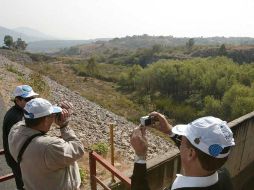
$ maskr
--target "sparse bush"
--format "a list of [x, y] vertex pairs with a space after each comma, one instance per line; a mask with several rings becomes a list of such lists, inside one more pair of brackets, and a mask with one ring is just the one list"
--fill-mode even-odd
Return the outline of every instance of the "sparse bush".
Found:
[[80, 176], [81, 180], [81, 184], [84, 184], [86, 179], [87, 179], [88, 175], [88, 174], [87, 170], [83, 169], [84, 168], [79, 168]]
[[107, 143], [103, 142], [100, 142], [92, 145], [92, 150], [96, 152], [101, 155], [106, 156], [109, 150], [109, 145]]
[[50, 89], [47, 83], [44, 81], [42, 76], [38, 73], [33, 73], [29, 75], [29, 81], [27, 81], [28, 84], [33, 87], [34, 91], [38, 92], [40, 95], [41, 96], [45, 98], [49, 96], [50, 90]]
[[24, 76], [24, 74], [20, 72], [12, 65], [7, 65], [6, 67], [7, 71], [17, 74], [19, 76]]

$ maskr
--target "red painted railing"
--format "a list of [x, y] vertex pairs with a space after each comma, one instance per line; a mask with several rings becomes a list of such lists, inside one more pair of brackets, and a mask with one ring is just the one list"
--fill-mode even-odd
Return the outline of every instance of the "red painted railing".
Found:
[[[104, 189], [109, 190], [111, 189], [101, 181], [96, 175], [96, 161], [98, 162], [103, 166], [121, 181], [130, 189], [131, 187], [131, 179], [125, 176], [117, 169], [106, 160], [105, 159], [95, 152], [90, 151], [89, 156], [90, 174], [90, 180], [91, 190], [96, 190], [97, 188], [97, 183], [99, 183]], [[15, 177], [14, 176], [13, 173], [2, 176], [0, 176], [0, 183], [11, 179]], [[4, 150], [2, 149], [0, 149], [0, 155], [4, 155]]]
[[111, 189], [101, 181], [96, 175], [96, 161], [100, 163], [103, 166], [115, 176], [121, 181], [130, 189], [131, 189], [131, 180], [130, 178], [125, 176], [117, 169], [106, 160], [98, 154], [95, 152], [91, 151], [89, 154], [90, 175], [90, 180], [91, 190], [97, 190], [97, 183], [99, 183], [104, 189], [109, 190]]
[[[11, 179], [15, 177], [14, 176], [11, 172], [11, 174], [3, 175], [5, 176], [0, 176], [0, 183]], [[0, 149], [0, 155], [4, 155], [4, 150], [2, 149]]]

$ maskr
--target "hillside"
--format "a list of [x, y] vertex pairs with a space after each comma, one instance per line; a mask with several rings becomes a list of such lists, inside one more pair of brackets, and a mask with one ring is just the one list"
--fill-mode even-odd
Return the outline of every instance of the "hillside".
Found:
[[19, 33], [25, 34], [29, 36], [35, 37], [41, 40], [56, 40], [57, 38], [43, 33], [37, 30], [31, 28], [25, 27], [16, 27], [18, 28], [14, 28], [13, 30]]
[[38, 53], [52, 53], [57, 52], [66, 48], [71, 48], [69, 47], [85, 44], [91, 43], [97, 41], [104, 40], [102, 41], [107, 41], [110, 39], [106, 38], [86, 40], [72, 40], [56, 39], [58, 38], [43, 33], [34, 29], [29, 28], [25, 27], [20, 27], [12, 29], [7, 28], [0, 26], [0, 46], [4, 46], [4, 38], [7, 34], [8, 35], [12, 36], [14, 41], [18, 38], [20, 38], [28, 43], [28, 45], [27, 49], [29, 52]]
[[28, 44], [27, 51], [34, 53], [52, 53], [57, 52], [63, 49], [78, 45], [83, 44], [91, 43], [93, 41], [87, 40], [42, 40], [44, 41], [39, 41], [29, 42]]
[[[63, 100], [67, 100], [72, 102], [75, 108], [75, 112], [72, 117], [71, 125], [76, 133], [82, 140], [86, 147], [99, 142], [108, 142], [109, 134], [109, 130], [108, 126], [110, 122], [116, 124], [115, 131], [115, 144], [118, 154], [130, 161], [134, 156], [134, 151], [130, 148], [129, 137], [130, 133], [136, 125], [119, 116], [84, 98], [77, 93], [72, 91], [52, 80], [44, 76], [42, 80], [43, 80], [48, 87], [47, 93], [42, 94], [42, 98], [46, 96], [52, 103], [57, 103]], [[23, 65], [15, 63], [0, 55], [0, 83], [1, 95], [7, 107], [12, 106], [11, 97], [12, 91], [16, 85], [24, 83], [29, 83], [32, 71]], [[148, 155], [149, 159], [153, 158], [161, 154], [165, 154], [165, 151], [170, 151], [175, 149], [171, 143], [164, 140], [161, 137], [154, 135], [148, 131], [148, 138], [151, 145], [149, 148]], [[50, 132], [51, 135], [57, 134], [57, 130], [54, 127]]]
[[9, 35], [13, 37], [14, 40], [18, 39], [16, 38], [21, 38], [25, 41], [28, 42], [44, 40], [52, 39], [54, 39], [47, 36], [48, 35], [43, 34], [38, 31], [38, 33], [37, 33], [33, 30], [30, 29], [30, 30], [24, 28], [20, 28], [15, 30], [10, 29], [0, 26], [0, 45], [1, 47], [4, 43], [4, 37], [5, 35]]
[[[190, 38], [179, 38], [171, 36], [153, 36], [143, 35], [139, 36], [133, 35], [135, 36], [129, 36], [122, 38], [115, 38], [111, 40], [107, 41], [98, 41], [92, 44], [82, 45], [73, 47], [68, 50], [64, 50], [59, 52], [59, 54], [77, 55], [84, 56], [90, 55], [96, 53], [103, 53], [113, 51], [120, 53], [126, 51], [126, 50], [131, 51], [136, 50], [140, 48], [151, 48], [156, 45], [159, 45], [163, 47], [184, 47]], [[225, 44], [234, 46], [243, 45], [254, 45], [254, 38], [244, 37], [210, 37], [208, 38], [198, 37], [194, 39], [196, 46], [219, 46]]]

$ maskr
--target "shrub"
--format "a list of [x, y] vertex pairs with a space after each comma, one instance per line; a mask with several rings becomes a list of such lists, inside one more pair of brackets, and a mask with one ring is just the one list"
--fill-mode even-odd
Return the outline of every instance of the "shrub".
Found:
[[10, 65], [6, 65], [6, 67], [7, 71], [17, 74], [19, 76], [24, 76], [24, 74], [18, 71], [14, 66]]
[[49, 96], [50, 90], [49, 86], [48, 85], [44, 80], [42, 76], [38, 73], [33, 73], [29, 75], [30, 80], [26, 82], [34, 89], [34, 91], [39, 93], [41, 97], [47, 98]]
[[93, 150], [99, 154], [105, 156], [106, 156], [109, 150], [109, 145], [108, 144], [103, 142], [100, 142], [92, 145], [92, 150]]
[[85, 180], [88, 176], [88, 174], [86, 170], [82, 168], [79, 168], [80, 176], [81, 180], [81, 184], [84, 184]]

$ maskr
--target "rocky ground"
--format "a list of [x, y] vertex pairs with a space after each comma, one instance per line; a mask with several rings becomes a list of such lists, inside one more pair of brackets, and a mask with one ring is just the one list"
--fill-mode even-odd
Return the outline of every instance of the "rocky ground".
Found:
[[[136, 125], [117, 115], [88, 100], [81, 96], [76, 92], [71, 91], [67, 88], [46, 77], [44, 79], [50, 87], [50, 96], [49, 98], [52, 103], [58, 103], [64, 100], [72, 102], [74, 106], [75, 111], [72, 117], [71, 124], [72, 127], [76, 133], [82, 140], [85, 146], [88, 146], [100, 142], [108, 142], [109, 136], [109, 124], [112, 123], [115, 125], [114, 131], [115, 135], [114, 137], [116, 148], [120, 154], [128, 160], [132, 160], [134, 156], [134, 152], [130, 145], [129, 137], [132, 131], [136, 126]], [[23, 73], [25, 78], [29, 80], [28, 76], [32, 71], [20, 63], [13, 62], [0, 54], [0, 87], [2, 96], [7, 108], [14, 104], [11, 102], [12, 92], [16, 85], [22, 84], [20, 83], [18, 74], [9, 70], [10, 66], [19, 73]], [[176, 148], [169, 142], [160, 137], [151, 133], [148, 130], [147, 135], [149, 143], [148, 158], [150, 159], [163, 154]], [[58, 133], [57, 129], [53, 128], [50, 132], [51, 134]]]

